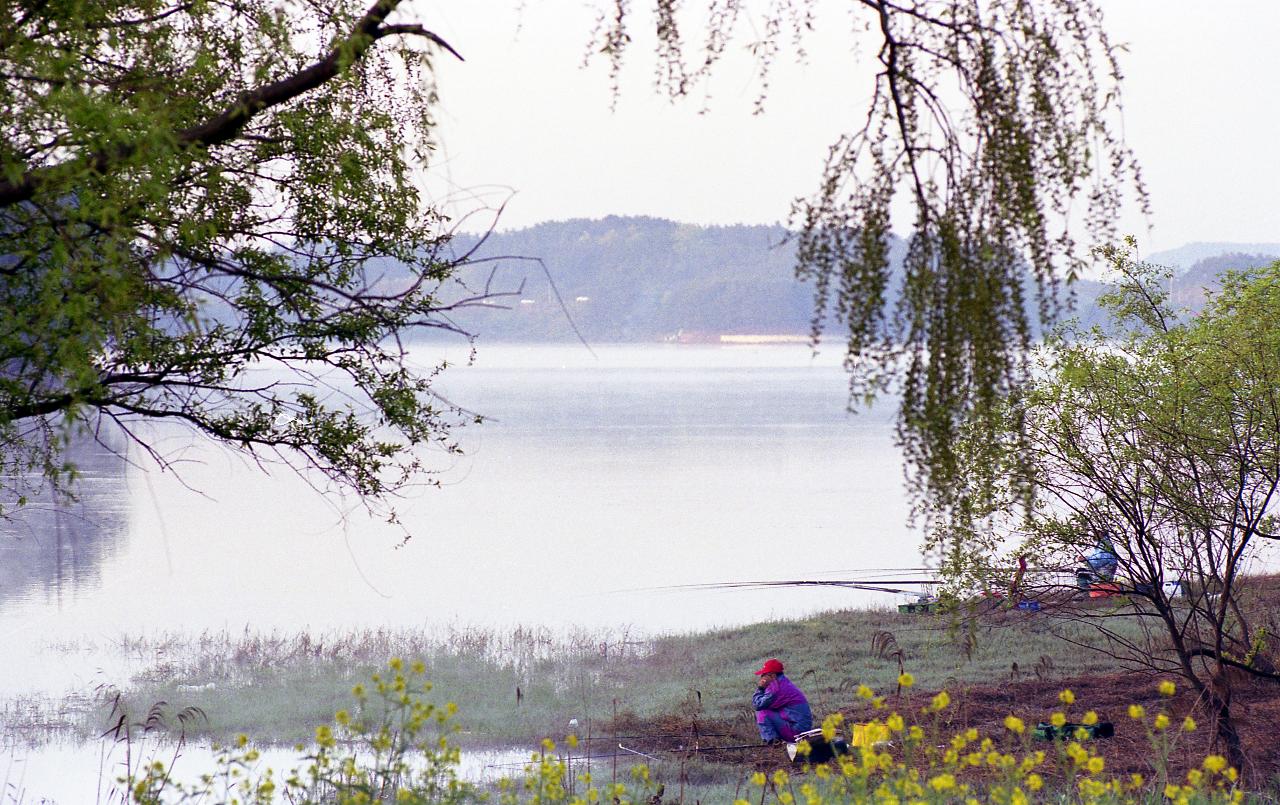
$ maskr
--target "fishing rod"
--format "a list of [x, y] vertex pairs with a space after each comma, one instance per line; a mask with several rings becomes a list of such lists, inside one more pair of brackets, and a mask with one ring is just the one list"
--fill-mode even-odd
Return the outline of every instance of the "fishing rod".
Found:
[[[722, 746], [711, 746], [703, 747], [699, 746], [676, 749], [653, 749], [649, 751], [661, 754], [685, 754], [707, 752], [732, 751], [739, 751], [753, 749], [766, 749], [773, 748], [766, 744], [756, 742], [756, 743]], [[662, 760], [654, 756], [625, 746], [619, 742], [618, 748], [626, 752], [637, 755], [656, 761]], [[594, 756], [594, 758], [609, 758], [613, 755], [604, 755], [602, 756]]]
[[[754, 749], [772, 749], [768, 744], [756, 743], [722, 746], [694, 747], [675, 749], [651, 749], [650, 752], [661, 754], [679, 754], [726, 751], [740, 751]], [[613, 760], [617, 755], [611, 754], [575, 755], [566, 755], [571, 761]], [[663, 760], [648, 753], [618, 743], [617, 747], [624, 752], [658, 762]], [[504, 763], [486, 764], [484, 768], [509, 768], [522, 767], [536, 761], [531, 760], [514, 763]]]
[[702, 737], [731, 737], [731, 733], [699, 732], [695, 734], [691, 733], [671, 734], [602, 735], [598, 735], [588, 738], [577, 736], [579, 743], [637, 739], [642, 740], [669, 740], [682, 739], [687, 740]]
[[[944, 582], [939, 578], [919, 579], [904, 579], [900, 578], [874, 579], [812, 579], [762, 580], [674, 585], [645, 588], [639, 588], [632, 591], [676, 591], [742, 589], [763, 589], [783, 587], [832, 587], [898, 594], [918, 594], [907, 590], [897, 589], [898, 586], [927, 587], [940, 585]], [[1076, 568], [1050, 567], [1027, 567], [1022, 572], [1045, 573], [1072, 573]], [[1017, 573], [1017, 567], [1008, 569]], [[916, 569], [899, 569], [912, 572]]]
[[656, 590], [706, 590], [729, 589], [761, 589], [787, 587], [830, 587], [897, 594], [919, 594], [914, 592], [883, 585], [913, 585], [930, 586], [942, 583], [936, 580], [870, 580], [866, 581], [854, 580], [783, 580], [781, 581], [756, 581], [695, 584], [650, 588]]

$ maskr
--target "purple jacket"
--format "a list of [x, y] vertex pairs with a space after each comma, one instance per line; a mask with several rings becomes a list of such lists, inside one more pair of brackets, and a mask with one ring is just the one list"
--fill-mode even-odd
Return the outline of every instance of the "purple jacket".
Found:
[[757, 689], [753, 696], [753, 706], [758, 711], [778, 711], [792, 725], [796, 732], [802, 732], [812, 728], [812, 715], [810, 707], [804, 694], [784, 675], [780, 675], [764, 689]]

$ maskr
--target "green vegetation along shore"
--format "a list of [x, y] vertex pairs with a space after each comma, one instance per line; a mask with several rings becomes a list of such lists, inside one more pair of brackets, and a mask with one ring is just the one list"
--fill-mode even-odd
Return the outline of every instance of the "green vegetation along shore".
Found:
[[[611, 728], [616, 708], [619, 725], [659, 724], [695, 718], [744, 738], [755, 732], [749, 708], [753, 671], [766, 656], [785, 657], [792, 677], [804, 687], [818, 713], [832, 712], [850, 703], [858, 685], [891, 690], [900, 671], [898, 653], [922, 689], [939, 689], [949, 684], [996, 684], [1012, 678], [1068, 679], [1116, 671], [1106, 655], [1069, 647], [1063, 637], [1082, 644], [1090, 640], [1090, 627], [1041, 614], [1012, 612], [966, 625], [943, 616], [924, 617], [883, 610], [832, 612], [691, 634], [638, 637], [625, 631], [584, 631], [559, 634], [543, 629], [459, 629], [442, 632], [373, 630], [336, 633], [170, 635], [123, 641], [124, 651], [156, 660], [121, 688], [122, 702], [130, 712], [142, 712], [160, 700], [175, 710], [195, 706], [208, 717], [186, 724], [188, 736], [226, 740], [245, 732], [265, 742], [288, 743], [308, 739], [356, 683], [393, 657], [424, 661], [438, 697], [457, 703], [464, 736], [478, 744], [530, 742], [567, 733], [570, 719], [601, 730]], [[106, 703], [83, 719], [83, 735], [100, 733]]]
[[[156, 660], [119, 690], [110, 689], [54, 731], [38, 712], [65, 712], [74, 702], [5, 703], [6, 739], [37, 743], [54, 735], [95, 741], [121, 712], [191, 741], [234, 747], [281, 745], [324, 745], [388, 668], [413, 668], [431, 702], [448, 710], [456, 744], [466, 750], [540, 747], [557, 740], [554, 758], [524, 773], [573, 780], [554, 765], [573, 755], [603, 757], [622, 741], [646, 754], [645, 784], [678, 783], [682, 801], [735, 802], [748, 788], [774, 802], [781, 790], [771, 774], [790, 765], [778, 747], [745, 748], [758, 740], [749, 701], [753, 671], [766, 656], [785, 657], [790, 676], [808, 693], [818, 721], [848, 729], [857, 723], [916, 724], [942, 742], [966, 735], [995, 736], [1014, 757], [1041, 758], [1035, 784], [1058, 790], [1086, 768], [1053, 771], [1053, 757], [1031, 737], [1036, 721], [1099, 720], [1115, 724], [1116, 737], [1080, 748], [1079, 760], [1127, 779], [1162, 779], [1192, 773], [1206, 757], [1217, 763], [1211, 731], [1190, 692], [1149, 673], [1132, 673], [1119, 666], [1087, 623], [1053, 610], [1023, 611], [991, 601], [978, 610], [957, 614], [905, 614], [888, 610], [838, 611], [690, 634], [644, 637], [621, 631], [554, 633], [541, 629], [458, 629], [444, 632], [372, 630], [335, 633], [171, 635], [123, 642], [122, 651]], [[1239, 687], [1242, 732], [1256, 767], [1247, 771], [1252, 792], [1274, 791], [1280, 783], [1277, 753], [1269, 728], [1280, 707], [1266, 686]], [[1109, 629], [1141, 640], [1144, 626], [1127, 614], [1123, 596], [1095, 603], [1110, 610]], [[946, 784], [955, 762], [940, 755], [924, 770]], [[747, 749], [739, 751], [689, 753], [692, 746]], [[631, 756], [623, 771], [642, 759]], [[564, 742], [572, 734], [576, 751]]]

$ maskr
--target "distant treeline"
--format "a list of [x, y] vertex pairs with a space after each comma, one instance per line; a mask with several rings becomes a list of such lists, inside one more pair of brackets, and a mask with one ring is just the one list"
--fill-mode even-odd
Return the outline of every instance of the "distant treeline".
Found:
[[[698, 226], [656, 218], [611, 216], [599, 220], [577, 219], [544, 223], [524, 229], [490, 234], [472, 257], [481, 260], [461, 274], [469, 288], [511, 293], [492, 299], [490, 307], [469, 307], [451, 316], [458, 326], [486, 341], [567, 341], [575, 338], [570, 319], [585, 339], [594, 342], [654, 342], [682, 334], [690, 340], [722, 334], [809, 334], [814, 307], [813, 288], [794, 277], [795, 246], [782, 226]], [[1220, 270], [1269, 263], [1274, 257], [1227, 253], [1198, 261], [1175, 282], [1175, 303], [1197, 308]], [[1087, 322], [1098, 319], [1094, 300], [1103, 289], [1099, 283], [1083, 280], [1074, 285], [1075, 313]], [[480, 239], [470, 235], [457, 237], [449, 246], [455, 255], [471, 251]], [[901, 260], [901, 242], [894, 242], [893, 260]]]
[[[455, 317], [463, 327], [488, 341], [564, 341], [575, 337], [560, 300], [583, 336], [590, 341], [655, 341], [679, 333], [808, 333], [812, 306], [812, 289], [794, 279], [794, 245], [785, 241], [787, 231], [779, 226], [695, 226], [654, 218], [610, 217], [600, 220], [573, 220], [543, 223], [527, 229], [491, 234], [474, 256], [494, 259], [468, 268], [464, 274], [473, 288], [493, 274], [492, 290], [520, 292], [492, 301], [510, 309], [468, 310]], [[454, 253], [463, 253], [475, 246], [475, 237], [462, 237], [453, 242]]]

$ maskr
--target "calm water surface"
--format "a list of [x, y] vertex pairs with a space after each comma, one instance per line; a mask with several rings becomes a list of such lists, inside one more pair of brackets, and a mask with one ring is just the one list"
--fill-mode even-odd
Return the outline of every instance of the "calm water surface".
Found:
[[[48, 665], [49, 645], [109, 646], [123, 635], [213, 629], [310, 630], [452, 624], [629, 627], [647, 633], [734, 624], [872, 601], [894, 604], [892, 596], [832, 590], [676, 592], [651, 588], [710, 582], [838, 576], [850, 569], [918, 565], [918, 535], [906, 530], [900, 458], [892, 444], [892, 407], [854, 416], [846, 413], [846, 378], [834, 353], [813, 358], [806, 347], [646, 346], [560, 346], [482, 346], [474, 365], [448, 369], [437, 388], [453, 402], [491, 417], [488, 423], [460, 431], [465, 456], [428, 455], [441, 487], [416, 490], [398, 506], [403, 530], [368, 516], [355, 500], [320, 493], [289, 471], [264, 472], [239, 456], [171, 431], [156, 434], [166, 449], [181, 456], [178, 475], [116, 464], [101, 456], [87, 458], [80, 503], [35, 510], [1, 534], [0, 637], [19, 660], [0, 667], [0, 691], [80, 685], [104, 676], [91, 659]], [[425, 346], [419, 359], [466, 359], [465, 351]]]

